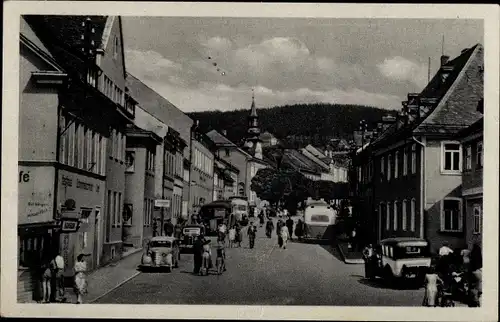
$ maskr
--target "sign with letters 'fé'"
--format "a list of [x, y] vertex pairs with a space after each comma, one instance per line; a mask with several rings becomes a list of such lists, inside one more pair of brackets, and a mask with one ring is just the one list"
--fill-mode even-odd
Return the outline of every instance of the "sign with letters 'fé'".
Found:
[[19, 166], [18, 183], [19, 187], [18, 200], [18, 224], [28, 224], [33, 223], [48, 222], [53, 220], [54, 185], [55, 171], [54, 167], [37, 167]]

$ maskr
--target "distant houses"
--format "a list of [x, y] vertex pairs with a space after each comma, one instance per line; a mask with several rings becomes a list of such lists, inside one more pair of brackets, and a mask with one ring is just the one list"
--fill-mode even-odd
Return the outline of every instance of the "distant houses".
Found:
[[355, 214], [365, 222], [362, 235], [373, 241], [395, 236], [412, 236], [425, 238], [430, 241], [434, 253], [444, 241], [457, 248], [465, 247], [480, 239], [482, 176], [481, 164], [482, 152], [482, 142], [481, 111], [483, 96], [483, 47], [479, 44], [471, 48], [464, 49], [460, 55], [452, 60], [442, 55], [440, 69], [421, 93], [410, 93], [397, 117], [388, 117], [383, 120], [366, 144], [358, 149], [353, 156], [353, 165], [351, 174]]

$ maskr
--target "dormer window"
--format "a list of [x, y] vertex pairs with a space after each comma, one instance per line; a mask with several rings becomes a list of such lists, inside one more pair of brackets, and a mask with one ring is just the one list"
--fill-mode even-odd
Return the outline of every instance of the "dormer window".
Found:
[[441, 78], [443, 84], [447, 79], [453, 69], [453, 66], [442, 66], [441, 69]]

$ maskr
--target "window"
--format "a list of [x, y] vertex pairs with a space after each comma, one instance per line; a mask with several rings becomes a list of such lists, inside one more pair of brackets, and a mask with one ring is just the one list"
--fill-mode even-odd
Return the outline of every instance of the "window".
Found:
[[414, 198], [411, 200], [410, 209], [410, 229], [411, 231], [415, 231], [415, 221], [416, 201]]
[[118, 224], [118, 220], [117, 216], [119, 209], [118, 199], [117, 192], [113, 192], [113, 200], [114, 204], [113, 213], [113, 225], [117, 226]]
[[416, 153], [416, 144], [412, 144], [411, 149], [411, 173], [414, 174], [416, 173], [416, 160], [417, 162]]
[[381, 157], [380, 162], [381, 160], [380, 165], [381, 181], [382, 181], [385, 175], [385, 161], [384, 157]]
[[402, 230], [405, 231], [407, 230], [407, 201], [405, 198], [402, 203]]
[[393, 221], [393, 230], [395, 230], [395, 232], [398, 228], [398, 203], [396, 200], [394, 203]]
[[123, 220], [123, 224], [128, 226], [132, 225], [133, 209], [133, 204], [126, 203], [125, 205], [124, 203]]
[[101, 136], [101, 151], [100, 149], [101, 155], [101, 170], [100, 174], [103, 175], [106, 173], [106, 168], [107, 150], [107, 145], [108, 139], [105, 137]]
[[450, 198], [442, 200], [441, 206], [441, 230], [444, 231], [454, 232], [458, 232], [462, 230], [461, 202], [461, 199], [457, 198]]
[[460, 171], [460, 164], [461, 148], [459, 143], [442, 142], [442, 171]]
[[476, 234], [480, 234], [482, 229], [482, 208], [480, 204], [474, 204], [473, 207], [473, 233]]
[[148, 220], [148, 209], [147, 209], [149, 204], [147, 199], [145, 197], [143, 207], [143, 225], [146, 226], [147, 226]]
[[403, 154], [403, 176], [406, 176], [408, 172], [408, 151], [407, 147], [404, 147]]
[[398, 164], [399, 160], [399, 151], [397, 151], [395, 152], [394, 165], [394, 178], [398, 178], [399, 170]]
[[390, 203], [388, 202], [386, 206], [386, 230], [389, 230], [390, 228]]
[[471, 170], [472, 168], [472, 162], [471, 164], [472, 158], [472, 149], [471, 145], [467, 145], [464, 152], [465, 168], [465, 170]]
[[483, 144], [482, 142], [478, 142], [477, 145], [477, 153], [476, 164], [476, 168], [482, 168], [483, 166]]
[[107, 195], [107, 207], [106, 226], [106, 241], [109, 242], [110, 240], [110, 231], [112, 212], [112, 204], [113, 206], [112, 198], [112, 194], [110, 190], [108, 190]]
[[391, 167], [392, 157], [390, 153], [387, 157], [387, 180], [390, 180], [391, 178], [391, 173], [392, 171]]
[[134, 172], [135, 170], [135, 151], [126, 151], [125, 163], [126, 165], [126, 172]]

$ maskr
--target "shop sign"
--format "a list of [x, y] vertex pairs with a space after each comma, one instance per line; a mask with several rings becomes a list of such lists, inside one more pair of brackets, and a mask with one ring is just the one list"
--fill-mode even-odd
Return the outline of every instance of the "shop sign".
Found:
[[79, 226], [79, 221], [77, 220], [67, 219], [63, 219], [61, 222], [61, 232], [66, 233], [71, 232], [75, 232], [78, 230]]
[[170, 200], [166, 199], [156, 199], [154, 205], [155, 207], [162, 208], [170, 208]]
[[53, 206], [55, 169], [51, 167], [32, 167], [20, 166], [18, 180], [19, 189], [18, 198], [18, 224], [26, 224], [52, 221], [53, 217]]

